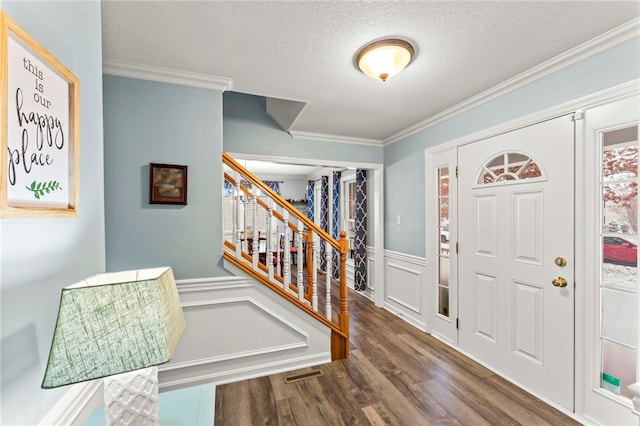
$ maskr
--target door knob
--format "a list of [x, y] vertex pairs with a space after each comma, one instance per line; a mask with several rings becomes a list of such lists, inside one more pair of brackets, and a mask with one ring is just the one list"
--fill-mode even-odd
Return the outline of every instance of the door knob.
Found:
[[562, 277], [557, 277], [552, 280], [552, 284], [557, 287], [566, 287], [568, 283], [566, 279]]
[[566, 266], [567, 262], [568, 261], [564, 258], [559, 256], [555, 258], [555, 264], [560, 267], [562, 267]]

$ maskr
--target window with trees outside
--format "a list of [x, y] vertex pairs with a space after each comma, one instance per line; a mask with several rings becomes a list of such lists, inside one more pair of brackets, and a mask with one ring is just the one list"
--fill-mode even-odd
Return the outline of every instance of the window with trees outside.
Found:
[[438, 168], [438, 214], [439, 218], [438, 233], [439, 237], [438, 264], [438, 313], [449, 318], [449, 275], [450, 257], [449, 220], [449, 185], [450, 181], [449, 172], [449, 166]]
[[602, 162], [600, 187], [602, 204], [602, 255], [600, 285], [601, 317], [600, 332], [601, 377], [601, 387], [623, 397], [632, 397], [626, 387], [636, 381], [638, 333], [638, 276], [637, 272], [638, 216], [638, 125], [604, 133], [601, 154]]

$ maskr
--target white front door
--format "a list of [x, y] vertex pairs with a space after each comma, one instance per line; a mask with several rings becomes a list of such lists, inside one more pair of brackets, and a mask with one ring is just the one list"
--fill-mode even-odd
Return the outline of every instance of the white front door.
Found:
[[458, 151], [459, 177], [458, 181], [459, 301], [459, 344], [461, 348], [493, 369], [527, 389], [573, 411], [574, 335], [574, 126], [571, 115], [558, 118], [460, 147]]

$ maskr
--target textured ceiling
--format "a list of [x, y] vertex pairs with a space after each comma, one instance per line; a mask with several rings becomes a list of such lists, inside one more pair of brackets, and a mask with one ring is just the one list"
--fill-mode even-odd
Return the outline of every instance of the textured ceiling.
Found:
[[[640, 15], [640, 2], [588, 1], [528, 1], [319, 2], [311, 1], [259, 2], [107, 1], [102, 2], [103, 52], [104, 58], [231, 78], [234, 91], [307, 103], [290, 129], [295, 131], [383, 141], [403, 130], [628, 21]], [[354, 67], [354, 56], [358, 49], [372, 40], [387, 36], [398, 36], [411, 41], [417, 48], [417, 58], [404, 72], [384, 83], [367, 78]]]

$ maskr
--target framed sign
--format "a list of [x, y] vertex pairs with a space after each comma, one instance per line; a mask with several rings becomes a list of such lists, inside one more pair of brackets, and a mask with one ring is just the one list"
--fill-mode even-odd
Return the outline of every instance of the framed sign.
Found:
[[187, 205], [187, 166], [150, 163], [150, 184], [149, 193], [150, 195], [149, 204], [170, 204]]
[[6, 14], [0, 10], [1, 27], [0, 31], [0, 151], [0, 217], [34, 217], [78, 216], [79, 163], [79, 81], [73, 74]]

